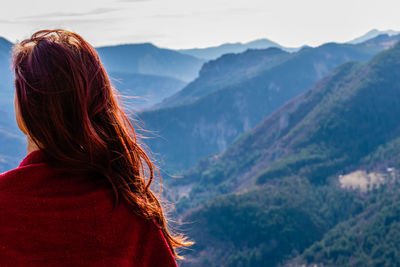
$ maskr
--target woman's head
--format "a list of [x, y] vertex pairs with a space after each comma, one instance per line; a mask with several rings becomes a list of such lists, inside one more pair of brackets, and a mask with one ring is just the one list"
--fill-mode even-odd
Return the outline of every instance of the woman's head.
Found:
[[15, 82], [17, 107], [16, 112], [18, 125], [25, 133], [30, 135], [37, 145], [41, 142], [47, 152], [56, 159], [61, 155], [70, 156], [77, 158], [87, 156], [87, 152], [94, 150], [98, 152], [101, 147], [105, 148], [105, 139], [110, 137], [103, 132], [106, 123], [112, 123], [114, 119], [121, 120], [125, 119], [118, 105], [107, 75], [95, 50], [77, 34], [64, 30], [46, 31], [38, 31], [29, 38], [14, 46], [13, 53], [13, 65], [15, 73]]
[[13, 67], [15, 75], [15, 104], [18, 125], [43, 151], [55, 168], [72, 171], [95, 173], [108, 180], [114, 191], [117, 204], [119, 196], [123, 196], [137, 213], [149, 219], [155, 219], [162, 229], [171, 249], [189, 245], [182, 236], [172, 236], [167, 229], [166, 222], [160, 203], [151, 191], [149, 187], [154, 177], [155, 167], [138, 142], [133, 127], [121, 107], [117, 93], [111, 85], [107, 74], [94, 48], [76, 33], [64, 30], [44, 30], [35, 33], [29, 38], [15, 45], [13, 49]]

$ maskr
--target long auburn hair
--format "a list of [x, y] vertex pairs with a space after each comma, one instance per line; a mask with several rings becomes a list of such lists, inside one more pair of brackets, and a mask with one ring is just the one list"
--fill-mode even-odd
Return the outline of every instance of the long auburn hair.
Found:
[[21, 116], [31, 138], [57, 169], [82, 173], [99, 173], [108, 180], [113, 189], [115, 197], [115, 208], [121, 195], [137, 214], [151, 221], [155, 221], [161, 229], [176, 259], [183, 259], [174, 249], [194, 244], [181, 234], [173, 234], [167, 227], [167, 221], [160, 201], [153, 193], [150, 188], [156, 172], [160, 178], [160, 187], [162, 184], [161, 177], [155, 166], [140, 144], [130, 120], [123, 110], [118, 93], [112, 85], [95, 49], [77, 33], [61, 29], [43, 30], [34, 33], [31, 37], [13, 46], [13, 68], [15, 76], [15, 89]]

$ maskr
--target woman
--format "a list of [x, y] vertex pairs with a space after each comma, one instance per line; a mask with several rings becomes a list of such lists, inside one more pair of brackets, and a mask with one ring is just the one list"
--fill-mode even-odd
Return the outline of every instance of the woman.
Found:
[[28, 140], [28, 154], [17, 168], [0, 175], [0, 266], [177, 266], [175, 258], [181, 259], [175, 248], [193, 245], [181, 235], [174, 235], [167, 228], [167, 223], [160, 202], [150, 189], [156, 169], [137, 141], [133, 127], [120, 106], [119, 99], [112, 87], [106, 72], [94, 48], [76, 33], [64, 30], [44, 30], [34, 33], [30, 38], [15, 45], [13, 49], [13, 68], [15, 76], [15, 111], [17, 124]]

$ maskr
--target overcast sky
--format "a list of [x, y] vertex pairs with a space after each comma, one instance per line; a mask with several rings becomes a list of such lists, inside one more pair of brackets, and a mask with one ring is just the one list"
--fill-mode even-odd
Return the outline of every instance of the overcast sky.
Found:
[[80, 34], [94, 46], [124, 43], [151, 42], [161, 47], [178, 48], [206, 47], [229, 42], [245, 42], [262, 38], [267, 38], [288, 47], [307, 45], [315, 46], [329, 41], [344, 42], [359, 36], [374, 28], [381, 30], [400, 30], [400, 0], [244, 0], [70, 0], [66, 1], [52, 0], [15, 0], [2, 3], [0, 10], [0, 35], [12, 41], [22, 40], [35, 31], [45, 28], [64, 28], [75, 31]]

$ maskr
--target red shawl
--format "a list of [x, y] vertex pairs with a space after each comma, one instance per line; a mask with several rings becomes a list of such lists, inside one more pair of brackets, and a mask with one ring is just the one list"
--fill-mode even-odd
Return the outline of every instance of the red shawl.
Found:
[[44, 154], [40, 149], [28, 154], [16, 169], [0, 174], [0, 266], [134, 266], [153, 266], [162, 267], [177, 266], [176, 262], [162, 232], [156, 225], [145, 220], [131, 211], [126, 203], [121, 200], [119, 205], [112, 212], [114, 197], [112, 187], [103, 182], [95, 183], [90, 177], [65, 175], [55, 172], [44, 159]]

